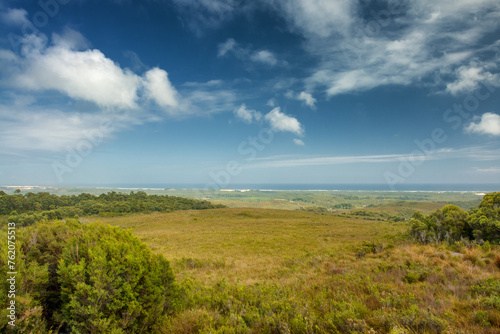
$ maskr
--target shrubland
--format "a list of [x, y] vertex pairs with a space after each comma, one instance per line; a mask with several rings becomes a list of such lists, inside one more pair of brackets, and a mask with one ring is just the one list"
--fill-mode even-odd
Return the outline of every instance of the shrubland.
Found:
[[73, 220], [38, 223], [19, 230], [19, 247], [21, 293], [18, 297], [20, 332], [45, 332], [37, 328], [79, 333], [319, 333], [500, 333], [500, 249], [497, 240], [489, 232], [498, 226], [498, 193], [486, 195], [478, 207], [466, 211], [449, 205], [426, 215], [416, 213], [411, 221], [378, 220], [371, 217], [323, 212], [245, 208], [229, 208], [129, 214], [121, 216], [88, 216]]

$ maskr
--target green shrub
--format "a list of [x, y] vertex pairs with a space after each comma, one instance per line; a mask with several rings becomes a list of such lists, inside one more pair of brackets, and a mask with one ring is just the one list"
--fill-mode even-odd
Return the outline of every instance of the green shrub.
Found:
[[441, 210], [437, 210], [426, 216], [420, 213], [415, 213], [409, 223], [410, 224], [409, 235], [414, 239], [422, 243], [440, 242], [444, 241], [452, 244], [458, 241], [466, 240], [485, 244], [485, 249], [491, 247], [490, 244], [500, 244], [500, 192], [486, 194], [479, 206], [467, 212], [454, 205], [446, 205]]
[[[36, 333], [56, 332], [89, 333], [156, 333], [168, 314], [177, 306], [178, 300], [174, 276], [168, 262], [162, 257], [154, 254], [130, 232], [98, 223], [88, 225], [84, 225], [72, 220], [37, 224], [17, 231], [17, 277], [18, 287], [16, 295], [17, 309], [19, 320], [13, 333], [31, 332]], [[4, 311], [7, 300], [5, 271], [0, 271], [0, 304]], [[1, 311], [0, 332], [4, 331], [7, 326], [3, 310]], [[2, 268], [6, 265], [4, 260], [0, 258], [0, 264]], [[0, 250], [4, 251], [2, 242]]]
[[100, 224], [84, 225], [83, 230], [68, 241], [64, 248], [58, 272], [61, 286], [62, 312], [74, 332], [111, 332], [120, 330], [129, 333], [138, 333], [151, 332], [154, 326], [165, 313], [173, 309], [172, 298], [174, 277], [168, 262], [161, 256], [155, 255], [129, 231]]

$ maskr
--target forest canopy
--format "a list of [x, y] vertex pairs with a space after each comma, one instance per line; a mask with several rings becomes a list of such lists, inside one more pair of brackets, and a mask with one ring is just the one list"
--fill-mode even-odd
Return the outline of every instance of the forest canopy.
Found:
[[27, 226], [39, 221], [79, 217], [89, 215], [99, 215], [103, 216], [118, 215], [127, 213], [166, 212], [177, 210], [206, 209], [220, 208], [224, 205], [215, 205], [207, 201], [164, 195], [149, 195], [142, 191], [128, 193], [110, 192], [99, 195], [84, 193], [77, 195], [67, 195], [59, 196], [45, 192], [7, 195], [4, 191], [0, 191], [0, 215], [9, 215], [8, 220], [22, 226]]

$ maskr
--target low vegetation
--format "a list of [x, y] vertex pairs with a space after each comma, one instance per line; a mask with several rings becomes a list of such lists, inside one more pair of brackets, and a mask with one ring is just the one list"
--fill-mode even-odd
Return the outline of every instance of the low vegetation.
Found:
[[[410, 221], [379, 220], [370, 216], [327, 212], [320, 210], [305, 211], [244, 208], [227, 208], [162, 212], [116, 216], [88, 216], [73, 220], [38, 223], [19, 230], [18, 250], [22, 264], [21, 274], [22, 292], [17, 298], [22, 326], [18, 331], [46, 333], [43, 329], [63, 332], [86, 333], [316, 333], [409, 333], [500, 333], [500, 248], [497, 239], [485, 233], [498, 227], [499, 194], [486, 195], [478, 207], [468, 211], [449, 205], [428, 214], [415, 214]], [[425, 226], [427, 233], [444, 237], [418, 239], [413, 226]]]

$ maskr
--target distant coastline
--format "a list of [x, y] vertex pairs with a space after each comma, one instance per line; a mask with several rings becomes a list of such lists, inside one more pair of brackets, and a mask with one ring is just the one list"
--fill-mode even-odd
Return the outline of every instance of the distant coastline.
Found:
[[120, 184], [98, 185], [61, 185], [49, 186], [27, 185], [0, 185], [0, 189], [12, 190], [19, 189], [23, 192], [36, 191], [50, 191], [51, 189], [78, 188], [124, 191], [138, 191], [142, 190], [146, 191], [205, 190], [207, 189], [217, 191], [225, 192], [238, 191], [298, 191], [321, 192], [336, 191], [385, 192], [461, 192], [476, 193], [479, 195], [489, 192], [500, 191], [500, 184], [406, 184], [398, 185], [395, 190], [391, 190], [386, 184], [313, 184], [309, 183], [281, 184], [230, 184], [223, 187], [217, 187], [213, 185], [199, 184], [166, 184]]

